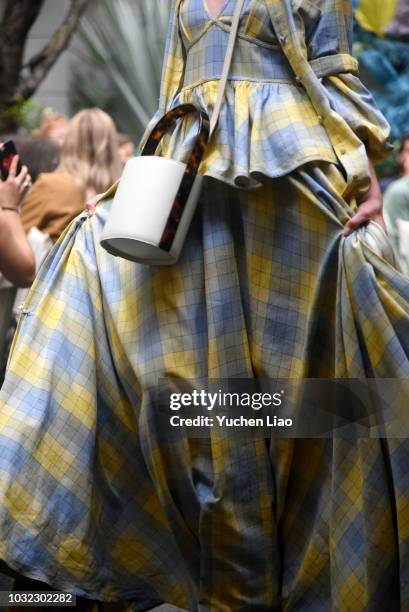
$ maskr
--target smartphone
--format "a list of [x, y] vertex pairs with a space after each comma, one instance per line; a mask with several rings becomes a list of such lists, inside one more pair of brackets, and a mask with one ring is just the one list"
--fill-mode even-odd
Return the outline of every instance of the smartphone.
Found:
[[[1, 180], [5, 181], [8, 177], [10, 168], [13, 158], [17, 153], [15, 145], [12, 140], [6, 140], [0, 147], [0, 164]], [[19, 160], [16, 174], [19, 174], [22, 166], [20, 160]]]

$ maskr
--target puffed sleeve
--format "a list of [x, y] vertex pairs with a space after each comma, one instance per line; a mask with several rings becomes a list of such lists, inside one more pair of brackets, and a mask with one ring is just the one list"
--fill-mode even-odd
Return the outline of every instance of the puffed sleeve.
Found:
[[360, 80], [356, 71], [351, 69], [355, 61], [351, 56], [352, 42], [353, 19], [352, 2], [348, 0], [307, 0], [304, 11], [304, 17], [307, 49], [310, 62], [334, 66], [334, 71], [329, 70], [323, 81], [331, 106], [348, 124], [358, 137], [365, 144], [369, 158], [375, 163], [387, 157], [393, 148], [389, 141], [390, 127], [387, 121], [377, 106], [372, 95]]
[[328, 77], [323, 81], [330, 99], [331, 107], [344, 118], [360, 139], [365, 144], [368, 155], [374, 164], [388, 157], [393, 148], [389, 140], [391, 127], [377, 106], [371, 94], [358, 77], [350, 73], [346, 73]]
[[338, 54], [350, 54], [352, 46], [353, 16], [352, 5], [351, 0], [300, 0], [305, 26], [306, 40], [308, 51], [309, 59], [315, 59]]
[[141, 150], [154, 126], [169, 108], [174, 97], [180, 89], [183, 77], [185, 63], [184, 52], [179, 31], [179, 9], [181, 0], [173, 0], [170, 15], [166, 40], [160, 90], [159, 107], [149, 123], [141, 140], [140, 145]]

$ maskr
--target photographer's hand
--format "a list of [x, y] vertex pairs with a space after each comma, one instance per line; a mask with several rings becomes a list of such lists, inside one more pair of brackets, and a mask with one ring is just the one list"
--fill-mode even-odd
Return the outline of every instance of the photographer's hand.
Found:
[[4, 181], [0, 181], [0, 208], [7, 210], [14, 210], [18, 211], [19, 206], [26, 192], [31, 186], [31, 179], [26, 166], [23, 166], [19, 174], [16, 175], [19, 157], [17, 154], [13, 159], [11, 164], [8, 178]]
[[31, 183], [27, 168], [23, 167], [20, 173], [16, 176], [18, 156], [15, 156], [10, 167], [9, 175], [6, 181], [0, 181], [0, 272], [13, 284], [20, 287], [30, 286], [35, 274], [35, 261], [33, 252], [25, 234], [19, 215], [19, 205]]

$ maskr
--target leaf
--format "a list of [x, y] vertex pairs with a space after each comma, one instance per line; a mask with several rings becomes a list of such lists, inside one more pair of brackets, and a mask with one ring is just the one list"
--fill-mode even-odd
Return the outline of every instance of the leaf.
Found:
[[110, 114], [120, 130], [130, 134], [137, 143], [149, 120], [157, 108], [166, 33], [170, 10], [170, 0], [120, 0], [99, 0], [98, 3], [93, 3], [82, 20], [79, 32], [79, 41], [74, 50], [77, 61], [72, 68], [71, 91], [70, 99], [73, 111], [89, 106], [98, 106]]

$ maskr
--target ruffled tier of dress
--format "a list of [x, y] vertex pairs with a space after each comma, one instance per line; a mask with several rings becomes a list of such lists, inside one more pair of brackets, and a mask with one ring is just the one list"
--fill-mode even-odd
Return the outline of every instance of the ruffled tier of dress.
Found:
[[[266, 178], [277, 178], [310, 161], [319, 160], [337, 163], [337, 157], [326, 130], [305, 91], [299, 83], [269, 81], [231, 80], [228, 84], [217, 128], [208, 147], [200, 168], [202, 175], [211, 176], [235, 186], [245, 188], [256, 188]], [[357, 78], [350, 73], [324, 79], [333, 109], [342, 117], [366, 145], [369, 157], [377, 161], [387, 156], [390, 150], [388, 143], [389, 126], [377, 108], [370, 94]], [[188, 117], [179, 123], [162, 144], [160, 155], [187, 162], [197, 133], [197, 119]], [[174, 99], [170, 107], [191, 102], [211, 116], [217, 94], [219, 80], [211, 80], [185, 87]], [[151, 121], [151, 126], [160, 118], [159, 114]]]

